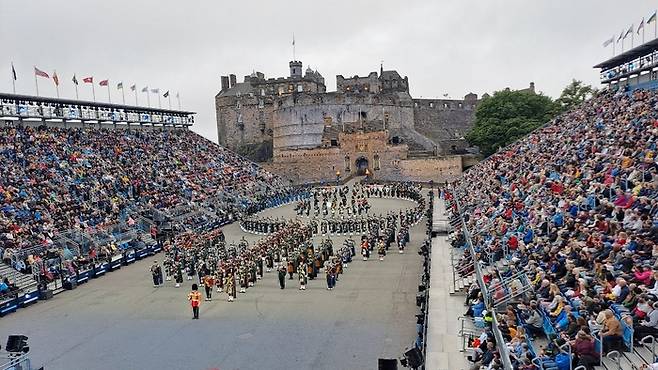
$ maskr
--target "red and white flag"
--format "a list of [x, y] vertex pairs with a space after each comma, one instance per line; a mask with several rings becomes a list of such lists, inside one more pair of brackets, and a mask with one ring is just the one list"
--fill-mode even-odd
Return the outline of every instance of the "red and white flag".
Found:
[[52, 77], [56, 86], [59, 86], [59, 79], [56, 73], [56, 71], [54, 71]]
[[107, 80], [103, 80], [99, 82], [99, 85], [102, 86], [108, 86], [109, 80], [105, 79]]
[[86, 83], [93, 83], [93, 77], [85, 77], [84, 79], [83, 77], [83, 82]]
[[35, 75], [38, 76], [46, 78], [49, 78], [49, 75], [45, 72], [39, 69], [35, 66], [34, 69]]

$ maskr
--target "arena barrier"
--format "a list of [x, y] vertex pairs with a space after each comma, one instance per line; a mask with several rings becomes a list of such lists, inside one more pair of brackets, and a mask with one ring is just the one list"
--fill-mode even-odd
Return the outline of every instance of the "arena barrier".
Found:
[[52, 298], [53, 294], [58, 294], [65, 290], [72, 290], [92, 279], [100, 278], [109, 272], [118, 270], [121, 265], [127, 265], [140, 259], [155, 255], [162, 250], [162, 246], [158, 244], [154, 244], [146, 247], [138, 251], [130, 250], [125, 251], [121, 254], [114, 256], [108, 261], [100, 261], [93, 264], [88, 268], [79, 270], [76, 275], [69, 275], [65, 276], [62, 272], [61, 277], [47, 284], [47, 289], [39, 290], [38, 286], [26, 291], [20, 291], [16, 293], [0, 297], [0, 317], [2, 317], [28, 306], [41, 300], [47, 300]]

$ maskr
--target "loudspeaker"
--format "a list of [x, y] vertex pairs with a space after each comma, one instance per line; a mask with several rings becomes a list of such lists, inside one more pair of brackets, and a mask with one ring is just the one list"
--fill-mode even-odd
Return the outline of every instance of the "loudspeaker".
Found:
[[40, 299], [43, 300], [48, 300], [53, 298], [53, 291], [50, 289], [46, 289], [44, 290], [40, 290]]
[[419, 308], [420, 307], [426, 302], [426, 295], [423, 291], [422, 293], [418, 293], [416, 297], [416, 304]]
[[421, 351], [417, 348], [415, 347], [405, 352], [404, 356], [407, 358], [409, 367], [414, 368], [420, 367], [424, 362], [423, 356]]
[[378, 370], [397, 370], [397, 359], [385, 359], [382, 358], [378, 359]]
[[28, 337], [23, 335], [10, 335], [8, 338], [6, 346], [6, 351], [9, 352], [22, 352], [23, 350], [27, 345], [27, 343]]
[[77, 280], [74, 279], [76, 278], [72, 278], [65, 281], [63, 284], [64, 289], [71, 290], [76, 289], [77, 287]]

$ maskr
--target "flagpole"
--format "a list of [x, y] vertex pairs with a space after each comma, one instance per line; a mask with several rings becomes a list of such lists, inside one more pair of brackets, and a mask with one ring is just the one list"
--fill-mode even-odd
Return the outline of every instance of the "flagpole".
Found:
[[121, 89], [122, 91], [122, 97], [123, 105], [125, 105], [125, 94], [123, 86], [123, 84]]
[[147, 104], [150, 109], [150, 93], [147, 87]]
[[161, 101], [159, 93], [159, 90], [158, 92], [158, 107], [161, 108]]
[[53, 78], [54, 82], [56, 76], [57, 80], [55, 83], [56, 89], [56, 93], [58, 99], [60, 97], [59, 92], [59, 84], [58, 82], [59, 78], [56, 74], [56, 71], [54, 71]]
[[92, 89], [93, 101], [96, 102], [95, 93], [95, 87], [93, 81], [93, 79], [91, 85], [92, 85]]
[[[17, 94], [16, 93], [15, 83], [14, 74], [12, 70], [12, 80], [13, 94]], [[13, 69], [13, 64], [12, 67]]]
[[613, 50], [612, 56], [614, 57], [616, 55], [615, 52], [616, 46], [616, 42], [614, 40], [614, 35], [613, 37], [613, 43], [612, 41], [613, 46], [612, 50]]
[[39, 94], [38, 81], [36, 73], [36, 66], [34, 67], [35, 69], [34, 77], [35, 79], [36, 93], [37, 97], [41, 96]]
[[168, 94], [169, 109], [171, 110], [171, 94]]
[[110, 87], [109, 80], [107, 85], [108, 97], [108, 101], [111, 105]]
[[135, 96], [135, 106], [138, 106], [138, 99], [136, 89], [137, 91], [137, 89], [136, 85], [134, 90]]
[[77, 83], [73, 85], [75, 85], [76, 100], [79, 100], [78, 88], [78, 84]]
[[181, 103], [179, 93], [177, 93], [178, 109], [181, 110]]

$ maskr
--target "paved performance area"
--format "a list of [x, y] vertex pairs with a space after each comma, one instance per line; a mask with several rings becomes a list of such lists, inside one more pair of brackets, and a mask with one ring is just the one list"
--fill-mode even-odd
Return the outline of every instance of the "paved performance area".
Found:
[[[227, 303], [225, 293], [215, 296], [213, 302], [201, 302], [200, 320], [193, 320], [187, 296], [192, 281], [186, 280], [182, 288], [175, 289], [172, 282], [166, 282], [164, 287], [153, 288], [149, 268], [154, 259], [161, 259], [163, 255], [146, 259], [59, 295], [50, 301], [42, 302], [0, 319], [0, 336], [23, 334], [29, 337], [33, 364], [48, 369], [332, 369], [376, 369], [379, 357], [398, 358], [416, 337], [415, 303], [421, 260], [417, 253], [419, 244], [425, 239], [425, 221], [424, 217], [411, 231], [411, 242], [405, 253], [400, 255], [393, 246], [382, 263], [376, 257], [364, 262], [357, 255], [341, 276], [334, 291], [327, 291], [324, 276], [310, 281], [306, 291], [300, 291], [297, 278], [288, 281], [284, 291], [279, 288], [276, 272], [269, 273], [245, 294], [238, 294], [235, 302]], [[373, 214], [413, 207], [413, 202], [394, 199], [372, 199]], [[227, 242], [239, 240], [243, 235], [250, 243], [263, 236], [244, 234], [236, 223], [225, 228]], [[261, 216], [295, 218], [291, 204], [264, 212]], [[334, 247], [341, 246], [345, 237], [334, 237]]]

